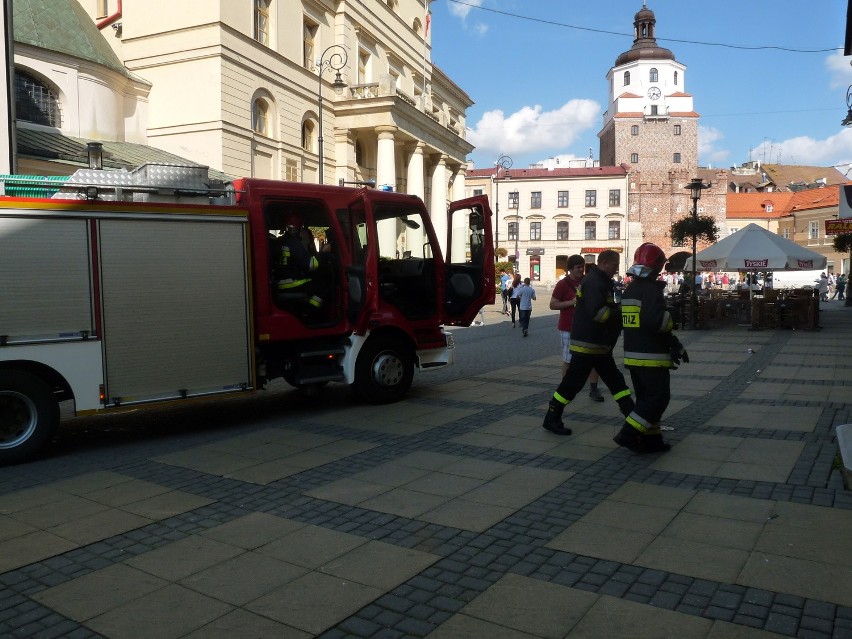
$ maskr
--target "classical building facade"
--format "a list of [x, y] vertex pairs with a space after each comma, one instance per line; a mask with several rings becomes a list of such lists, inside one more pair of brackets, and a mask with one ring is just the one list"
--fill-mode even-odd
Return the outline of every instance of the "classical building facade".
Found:
[[[609, 249], [631, 254], [638, 244], [632, 243], [626, 232], [627, 214], [627, 170], [623, 167], [589, 167], [585, 168], [540, 168], [500, 170], [499, 174], [493, 169], [471, 169], [467, 175], [467, 195], [488, 194], [494, 210], [496, 247], [508, 249], [507, 260], [515, 263], [517, 272], [547, 287], [551, 286], [565, 273], [568, 255], [582, 254], [588, 263], [594, 263], [602, 250]], [[623, 258], [620, 271], [624, 272], [626, 266]]]
[[378, 184], [421, 196], [432, 211], [444, 211], [448, 200], [464, 192], [465, 157], [473, 148], [465, 139], [465, 112], [473, 101], [430, 61], [428, 0], [366, 0], [357, 3], [332, 0], [208, 0], [193, 4], [192, 10], [173, 0], [79, 0], [91, 18], [112, 32], [111, 45], [128, 70], [150, 82], [147, 137], [152, 145], [201, 161], [230, 175], [329, 183], [375, 179]]
[[728, 179], [725, 170], [699, 169], [698, 164], [698, 137], [699, 115], [694, 109], [693, 96], [686, 91], [687, 67], [676, 60], [673, 53], [656, 42], [656, 20], [653, 12], [645, 6], [634, 16], [634, 42], [632, 48], [620, 54], [607, 75], [609, 86], [608, 108], [603, 117], [603, 127], [599, 133], [601, 166], [628, 165], [629, 235], [641, 241], [655, 242], [669, 255], [682, 249], [673, 245], [669, 236], [671, 224], [692, 212], [692, 201], [685, 187], [693, 177], [699, 177], [711, 183], [711, 189], [705, 190], [699, 203], [699, 214], [715, 217], [722, 236], [726, 235], [725, 197]]

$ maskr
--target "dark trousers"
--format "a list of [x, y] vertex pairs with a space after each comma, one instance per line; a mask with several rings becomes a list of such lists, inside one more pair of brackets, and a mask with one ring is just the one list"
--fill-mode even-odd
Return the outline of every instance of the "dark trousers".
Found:
[[502, 303], [502, 307], [503, 313], [507, 313], [508, 311], [508, 291], [504, 289], [501, 292]]
[[520, 325], [523, 331], [528, 331], [530, 319], [532, 310], [519, 310], [519, 315]]
[[556, 393], [567, 402], [572, 401], [585, 385], [590, 373], [593, 369], [597, 371], [601, 379], [607, 387], [612, 395], [629, 391], [624, 376], [617, 367], [611, 353], [603, 355], [594, 355], [572, 352], [572, 358], [567, 371], [557, 389]]
[[509, 302], [511, 306], [511, 319], [513, 323], [516, 321], [516, 313], [519, 308], [519, 300], [516, 298], [510, 298]]
[[659, 424], [670, 401], [670, 369], [657, 367], [629, 367], [635, 398], [634, 412], [652, 425]]

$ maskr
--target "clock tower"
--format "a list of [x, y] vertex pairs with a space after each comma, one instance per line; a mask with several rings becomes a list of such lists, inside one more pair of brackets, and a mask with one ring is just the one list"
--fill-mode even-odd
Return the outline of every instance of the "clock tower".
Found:
[[609, 86], [609, 103], [599, 135], [601, 166], [624, 165], [628, 168], [628, 204], [627, 245], [632, 248], [644, 242], [654, 242], [670, 257], [686, 251], [685, 247], [672, 245], [670, 236], [671, 224], [691, 214], [691, 201], [685, 187], [694, 176], [712, 183], [712, 187], [702, 195], [698, 213], [714, 217], [723, 237], [727, 234], [726, 207], [727, 171], [698, 168], [698, 130], [699, 114], [694, 111], [693, 98], [686, 90], [686, 66], [676, 60], [672, 51], [657, 45], [655, 34], [656, 16], [644, 3], [634, 18], [635, 36], [632, 47], [619, 55], [607, 75]]
[[670, 50], [658, 46], [655, 37], [655, 14], [645, 5], [634, 17], [635, 38], [631, 49], [620, 54], [607, 75], [609, 86], [609, 102], [602, 129], [599, 134], [601, 165], [618, 165], [625, 163], [642, 172], [665, 172], [678, 169], [695, 170], [698, 162], [698, 115], [694, 110], [692, 96], [685, 92], [686, 80], [686, 66], [676, 61]]

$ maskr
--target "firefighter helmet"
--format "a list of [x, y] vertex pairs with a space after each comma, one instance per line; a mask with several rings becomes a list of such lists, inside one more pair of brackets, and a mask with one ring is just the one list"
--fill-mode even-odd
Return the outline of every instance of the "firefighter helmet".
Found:
[[635, 252], [634, 257], [634, 263], [627, 271], [639, 277], [657, 276], [662, 270], [666, 261], [666, 257], [663, 251], [656, 245], [649, 242], [641, 244]]

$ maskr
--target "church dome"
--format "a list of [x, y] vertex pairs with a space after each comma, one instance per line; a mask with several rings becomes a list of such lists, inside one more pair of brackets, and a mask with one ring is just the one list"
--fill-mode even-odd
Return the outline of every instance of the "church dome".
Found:
[[655, 38], [654, 31], [656, 20], [652, 10], [643, 4], [643, 8], [634, 15], [634, 27], [635, 39], [631, 49], [620, 54], [616, 60], [615, 65], [617, 67], [627, 63], [639, 60], [675, 60], [674, 54], [668, 49], [658, 46]]

